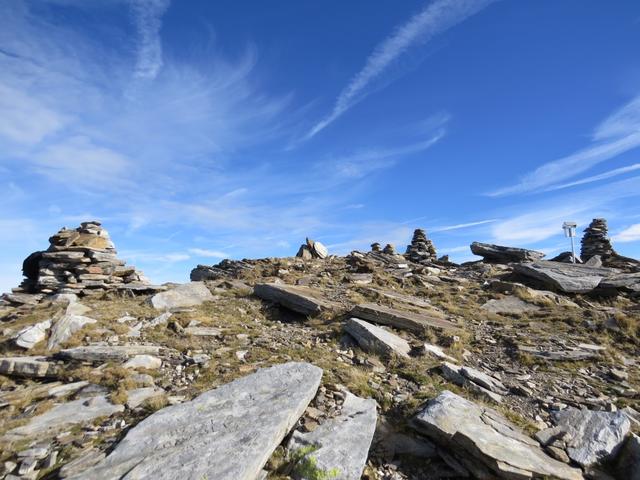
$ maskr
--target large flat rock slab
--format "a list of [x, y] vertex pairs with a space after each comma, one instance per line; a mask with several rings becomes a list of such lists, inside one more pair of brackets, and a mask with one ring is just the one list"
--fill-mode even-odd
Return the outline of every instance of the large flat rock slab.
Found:
[[399, 329], [409, 330], [420, 333], [430, 328], [438, 330], [459, 330], [457, 325], [443, 318], [407, 311], [394, 309], [384, 306], [371, 303], [363, 303], [355, 306], [350, 313], [354, 317], [380, 324], [392, 326]]
[[585, 265], [547, 261], [540, 261], [531, 263], [523, 263], [515, 266], [515, 271], [525, 276], [537, 280], [552, 289], [570, 293], [586, 293], [591, 291], [598, 287], [602, 280], [619, 272], [615, 269], [600, 267], [594, 267]]
[[132, 357], [139, 355], [158, 355], [162, 348], [158, 346], [138, 345], [119, 345], [115, 346], [107, 345], [92, 345], [88, 346], [76, 347], [62, 350], [56, 355], [64, 359], [93, 362], [124, 361]]
[[490, 313], [518, 315], [540, 310], [540, 307], [526, 302], [515, 296], [508, 296], [498, 299], [491, 299], [481, 306], [482, 309]]
[[206, 301], [214, 301], [214, 296], [203, 282], [189, 282], [156, 294], [148, 300], [152, 306], [159, 310], [166, 310], [196, 306], [201, 304]]
[[[51, 334], [48, 342], [47, 349], [50, 350], [56, 349], [69, 340], [72, 336], [86, 325], [96, 323], [96, 320], [85, 316], [68, 313], [65, 314], [56, 319], [51, 330]], [[79, 304], [70, 304], [73, 305], [81, 305]]]
[[326, 474], [324, 478], [333, 478], [343, 480], [360, 480], [368, 457], [368, 453], [376, 427], [377, 415], [375, 400], [360, 398], [346, 391], [341, 413], [336, 417], [328, 420], [313, 431], [308, 433], [294, 432], [287, 446], [290, 453], [295, 457], [297, 452], [307, 452], [298, 462], [298, 468], [294, 470], [294, 475], [301, 480], [314, 480], [319, 477], [304, 475], [305, 464], [313, 465], [315, 472], [322, 472]]
[[474, 255], [482, 256], [486, 262], [495, 263], [500, 263], [523, 262], [540, 260], [546, 255], [542, 252], [525, 249], [477, 242], [473, 242], [470, 247], [471, 250]]
[[47, 361], [45, 357], [35, 356], [25, 356], [23, 357], [10, 357], [0, 358], [0, 374], [11, 376], [34, 378], [38, 378], [55, 377], [59, 370], [55, 363]]
[[254, 295], [264, 300], [271, 301], [300, 314], [310, 316], [317, 315], [326, 310], [332, 310], [337, 306], [328, 300], [323, 298], [316, 292], [310, 288], [306, 287], [271, 283], [255, 284], [254, 291]]
[[403, 357], [409, 357], [409, 352], [411, 351], [411, 347], [407, 341], [396, 335], [366, 321], [355, 318], [351, 318], [346, 322], [344, 330], [352, 336], [363, 350], [387, 356], [396, 355]]
[[191, 401], [162, 409], [148, 417], [131, 430], [104, 461], [72, 478], [76, 479], [109, 480], [140, 479], [173, 480], [178, 478], [188, 480], [255, 480], [272, 453], [295, 424], [315, 395], [322, 376], [322, 370], [310, 364], [292, 362], [264, 369], [200, 395]]
[[487, 478], [518, 478], [545, 477], [566, 480], [583, 480], [581, 471], [573, 468], [546, 455], [536, 441], [523, 434], [518, 428], [492, 409], [475, 404], [449, 391], [444, 391], [437, 397], [428, 402], [425, 408], [417, 414], [414, 420], [414, 427], [438, 443], [451, 449], [463, 463], [469, 456], [471, 462], [481, 462], [489, 472]]

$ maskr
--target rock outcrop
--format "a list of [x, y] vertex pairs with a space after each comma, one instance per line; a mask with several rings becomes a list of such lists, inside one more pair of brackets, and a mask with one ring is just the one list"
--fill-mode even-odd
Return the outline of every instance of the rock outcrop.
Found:
[[530, 263], [523, 263], [515, 266], [515, 271], [523, 275], [534, 279], [542, 283], [547, 287], [556, 290], [569, 293], [587, 293], [597, 288], [602, 280], [619, 272], [613, 269], [601, 267], [592, 267], [585, 265], [545, 261]]
[[295, 257], [306, 259], [325, 259], [328, 255], [328, 250], [322, 243], [306, 238], [306, 243], [301, 245]]
[[437, 259], [437, 252], [431, 240], [427, 238], [426, 232], [422, 229], [416, 229], [414, 232], [411, 243], [407, 247], [405, 258], [415, 263], [432, 262]]
[[473, 242], [470, 247], [473, 254], [483, 257], [484, 261], [490, 263], [502, 263], [527, 262], [541, 260], [545, 255], [544, 253], [532, 250], [477, 242]]

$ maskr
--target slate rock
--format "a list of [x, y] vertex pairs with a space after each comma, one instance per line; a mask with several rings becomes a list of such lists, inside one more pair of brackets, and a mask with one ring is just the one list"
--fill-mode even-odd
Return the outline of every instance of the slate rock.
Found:
[[64, 315], [56, 319], [51, 330], [51, 334], [46, 349], [51, 350], [59, 348], [62, 344], [66, 343], [74, 334], [88, 324], [96, 323], [96, 320], [85, 316], [65, 313]]
[[500, 313], [513, 314], [520, 314], [538, 311], [541, 308], [526, 302], [515, 296], [508, 296], [500, 299], [491, 299], [480, 307], [484, 310], [493, 313], [502, 314]]
[[0, 374], [10, 376], [14, 376], [34, 378], [38, 378], [55, 377], [59, 371], [58, 367], [52, 362], [47, 361], [45, 357], [37, 356], [25, 356], [23, 357], [10, 357], [0, 358]]
[[45, 339], [48, 330], [51, 326], [51, 320], [46, 320], [29, 326], [28, 326], [20, 330], [16, 335], [14, 339], [16, 345], [27, 350], [31, 349], [37, 344]]
[[545, 255], [544, 253], [532, 250], [477, 242], [473, 242], [470, 247], [473, 254], [483, 257], [486, 262], [495, 263], [501, 263], [524, 262], [541, 260]]
[[594, 465], [608, 459], [613, 458], [622, 446], [625, 438], [630, 429], [630, 421], [623, 412], [613, 412], [582, 410], [570, 407], [553, 414], [556, 425], [568, 433], [564, 439], [567, 444], [566, 450], [571, 460], [584, 467]]
[[640, 438], [636, 435], [632, 434], [626, 441], [618, 456], [615, 467], [618, 478], [629, 480], [640, 480]]
[[255, 284], [254, 291], [254, 295], [264, 300], [271, 301], [300, 314], [310, 316], [317, 315], [324, 311], [334, 309], [335, 305], [325, 299], [321, 298], [318, 294], [308, 287], [287, 285], [271, 283]]
[[395, 354], [404, 357], [408, 358], [411, 347], [407, 341], [396, 335], [390, 332], [363, 320], [352, 318], [345, 323], [345, 331], [351, 335], [362, 349], [366, 351], [388, 356]]
[[440, 366], [443, 377], [455, 384], [469, 389], [474, 392], [482, 395], [498, 403], [502, 403], [502, 395], [506, 393], [504, 386], [499, 382], [492, 379], [487, 375], [477, 370], [468, 367], [464, 367], [452, 364], [448, 362], [445, 362]]
[[255, 480], [273, 452], [297, 421], [318, 390], [322, 374], [322, 369], [306, 363], [291, 362], [264, 369], [202, 394], [191, 401], [167, 407], [156, 412], [132, 428], [106, 459], [88, 470], [70, 478], [78, 479], [109, 480], [152, 478], [156, 480], [192, 479], [229, 480]]
[[124, 361], [136, 355], [158, 355], [162, 347], [145, 345], [90, 345], [88, 346], [76, 347], [62, 350], [56, 355], [64, 359], [94, 362], [94, 363], [113, 361]]
[[154, 398], [162, 397], [165, 393], [164, 389], [157, 387], [144, 387], [127, 391], [127, 399], [126, 404], [129, 409], [134, 409], [140, 406], [147, 401]]
[[518, 428], [492, 409], [475, 404], [449, 391], [444, 391], [437, 397], [428, 402], [424, 409], [418, 413], [414, 419], [413, 427], [439, 444], [451, 449], [465, 466], [475, 463], [489, 471], [491, 476], [484, 478], [525, 478], [545, 476], [565, 480], [583, 480], [581, 470], [572, 468], [550, 457], [543, 452], [536, 441], [523, 434]]
[[619, 272], [617, 270], [603, 267], [599, 268], [576, 264], [571, 264], [547, 261], [541, 261], [532, 263], [523, 263], [515, 266], [515, 271], [527, 277], [535, 279], [551, 289], [558, 290], [569, 293], [587, 293], [598, 287], [601, 281]]
[[[360, 480], [368, 457], [368, 452], [376, 429], [377, 413], [375, 400], [360, 398], [348, 392], [344, 392], [345, 397], [341, 412], [338, 416], [328, 420], [311, 432], [305, 434], [295, 430], [287, 446], [288, 451], [294, 456], [300, 451], [307, 452], [297, 465], [302, 467], [305, 462], [310, 462], [314, 467], [314, 472], [321, 472], [326, 473], [326, 478], [333, 478], [341, 480]], [[304, 468], [294, 469], [294, 477], [301, 480], [315, 480], [317, 476], [311, 477], [303, 475]]]
[[150, 298], [150, 304], [155, 308], [159, 310], [167, 310], [195, 306], [199, 305], [206, 301], [213, 301], [214, 297], [210, 291], [203, 282], [189, 282], [156, 294]]
[[162, 364], [162, 360], [155, 356], [154, 355], [142, 355], [136, 355], [123, 364], [123, 368], [133, 369], [137, 369], [142, 368], [152, 370], [159, 369]]
[[364, 303], [355, 306], [350, 313], [354, 317], [380, 324], [392, 326], [396, 328], [422, 333], [426, 330], [432, 328], [438, 330], [458, 330], [457, 325], [441, 317], [408, 311], [395, 309], [372, 303]]

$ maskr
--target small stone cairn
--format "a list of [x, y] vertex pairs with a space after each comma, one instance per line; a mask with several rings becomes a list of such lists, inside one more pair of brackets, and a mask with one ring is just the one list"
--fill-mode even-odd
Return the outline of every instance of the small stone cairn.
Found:
[[125, 266], [125, 261], [118, 259], [116, 250], [106, 230], [96, 221], [83, 222], [76, 230], [63, 228], [49, 239], [50, 245], [46, 251], [37, 251], [28, 256], [23, 263], [23, 273], [26, 278], [14, 292], [37, 293], [67, 293], [86, 294], [121, 288], [138, 289], [150, 284], [144, 275], [133, 267]]
[[306, 243], [302, 244], [297, 252], [296, 257], [304, 259], [325, 259], [328, 255], [328, 250], [322, 243], [306, 238]]
[[397, 253], [394, 245], [392, 244], [386, 244], [382, 251], [382, 253], [389, 255], [396, 255]]
[[423, 229], [415, 229], [411, 243], [407, 247], [405, 257], [409, 260], [416, 263], [436, 261], [437, 257], [436, 250], [431, 240], [428, 239], [426, 233]]
[[586, 261], [598, 254], [604, 260], [618, 255], [614, 250], [608, 235], [607, 221], [603, 218], [595, 218], [584, 231], [584, 235], [581, 242], [581, 260]]
[[375, 242], [371, 244], [370, 249], [371, 247], [371, 252], [376, 253], [382, 253], [381, 244], [377, 242]]

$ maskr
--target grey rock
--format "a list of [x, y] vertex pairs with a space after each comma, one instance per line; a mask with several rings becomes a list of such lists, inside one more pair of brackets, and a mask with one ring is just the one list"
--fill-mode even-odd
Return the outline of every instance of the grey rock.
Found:
[[500, 299], [491, 299], [480, 307], [484, 310], [493, 313], [502, 314], [500, 313], [513, 314], [520, 314], [538, 311], [541, 309], [537, 306], [524, 301], [517, 297], [513, 296], [508, 296]]
[[407, 341], [398, 336], [379, 327], [362, 320], [355, 318], [350, 318], [345, 325], [345, 331], [353, 337], [363, 350], [389, 356], [394, 354], [408, 358], [411, 347]]
[[360, 318], [372, 322], [421, 333], [430, 328], [438, 330], [450, 331], [458, 329], [457, 325], [443, 318], [430, 315], [395, 309], [371, 303], [363, 303], [355, 306], [351, 311], [353, 317]]
[[45, 357], [36, 356], [12, 357], [0, 358], [0, 374], [11, 376], [15, 376], [37, 378], [55, 377], [59, 371], [58, 367], [54, 363], [47, 361]]
[[623, 412], [612, 412], [581, 410], [569, 407], [554, 414], [556, 425], [567, 432], [565, 440], [567, 444], [566, 450], [571, 460], [584, 467], [594, 465], [606, 459], [613, 458], [623, 444], [624, 439], [630, 428], [630, 421]]
[[173, 288], [169, 290], [155, 294], [150, 300], [150, 304], [155, 308], [159, 310], [167, 310], [195, 306], [199, 305], [206, 301], [211, 301], [215, 298], [203, 282], [190, 282]]
[[277, 446], [297, 421], [315, 394], [321, 380], [322, 370], [310, 364], [292, 362], [264, 369], [202, 394], [191, 401], [167, 407], [152, 414], [132, 429], [107, 458], [94, 467], [70, 478], [78, 479], [111, 480], [152, 478], [156, 480], [172, 480], [176, 478], [199, 480], [205, 478], [213, 480], [254, 480]]
[[164, 390], [158, 387], [143, 387], [127, 391], [127, 399], [126, 404], [128, 408], [133, 409], [138, 407], [148, 400], [155, 398], [161, 397], [165, 394]]
[[59, 348], [62, 344], [66, 343], [74, 334], [88, 324], [96, 323], [96, 320], [91, 318], [79, 315], [65, 313], [65, 314], [56, 319], [51, 330], [51, 334], [46, 349], [51, 350]]
[[523, 434], [518, 428], [492, 409], [480, 406], [448, 391], [444, 391], [437, 397], [428, 402], [425, 408], [415, 417], [413, 426], [436, 442], [451, 449], [458, 454], [457, 458], [462, 461], [472, 456], [472, 462], [463, 462], [466, 467], [470, 463], [478, 463], [498, 478], [525, 478], [545, 476], [565, 480], [582, 480], [581, 471], [570, 467], [546, 455], [534, 440]]
[[62, 350], [56, 355], [64, 359], [94, 362], [123, 361], [137, 355], [157, 355], [161, 352], [161, 347], [144, 345], [125, 345], [119, 346], [97, 345], [89, 345], [91, 346], [76, 347]]
[[9, 431], [5, 435], [5, 439], [12, 441], [16, 441], [34, 437], [41, 438], [52, 435], [63, 429], [73, 425], [85, 423], [99, 417], [105, 417], [124, 410], [123, 405], [114, 405], [104, 396], [98, 396], [86, 399], [80, 399], [57, 405], [44, 413], [33, 418], [26, 425], [15, 428]]
[[532, 250], [477, 242], [473, 242], [470, 247], [473, 254], [483, 257], [486, 262], [495, 263], [500, 263], [523, 262], [541, 260], [545, 255], [544, 253]]
[[192, 327], [188, 327], [184, 328], [183, 333], [187, 335], [198, 336], [211, 336], [216, 337], [221, 336], [222, 333], [221, 330], [214, 327], [206, 327], [194, 326]]
[[84, 471], [102, 461], [106, 457], [105, 453], [95, 448], [90, 447], [79, 454], [80, 455], [62, 467], [59, 472], [60, 478], [64, 479], [74, 477], [81, 474]]
[[457, 363], [458, 360], [446, 354], [442, 349], [442, 348], [436, 345], [425, 343], [423, 347], [425, 353], [426, 353], [442, 360], [453, 363]]
[[14, 337], [15, 344], [20, 347], [28, 350], [34, 347], [38, 343], [44, 340], [48, 330], [51, 326], [51, 320], [47, 320], [26, 327], [20, 330]]
[[448, 380], [455, 384], [469, 389], [474, 392], [482, 395], [498, 403], [502, 403], [502, 396], [505, 392], [504, 386], [500, 383], [492, 379], [487, 375], [474, 369], [451, 364], [445, 361], [441, 366], [442, 375]]
[[601, 282], [599, 286], [604, 289], [615, 289], [620, 291], [636, 293], [634, 292], [640, 292], [640, 273], [632, 273], [628, 274], [617, 274], [608, 277]]
[[632, 434], [626, 441], [617, 458], [615, 468], [619, 479], [632, 480], [640, 480], [640, 438], [636, 435]]
[[142, 355], [136, 355], [134, 356], [123, 364], [123, 368], [133, 369], [137, 369], [142, 368], [151, 370], [155, 370], [160, 368], [162, 364], [162, 360], [155, 356], [154, 355]]
[[254, 294], [261, 299], [271, 301], [298, 313], [309, 316], [317, 315], [324, 311], [334, 309], [335, 305], [320, 296], [310, 288], [301, 286], [295, 286], [271, 283], [257, 284], [254, 288]]
[[584, 265], [591, 267], [596, 267], [598, 268], [603, 266], [603, 263], [600, 255], [594, 255], [586, 261], [585, 260]]
[[[360, 398], [345, 391], [345, 399], [340, 414], [336, 417], [328, 420], [311, 432], [307, 433], [294, 432], [287, 446], [290, 453], [294, 455], [302, 450], [308, 452], [300, 461], [305, 462], [313, 462], [314, 469], [321, 472], [326, 472], [328, 477], [338, 480], [360, 480], [368, 457], [368, 453], [376, 427], [377, 414], [375, 400]], [[316, 477], [311, 478], [301, 474], [294, 469], [294, 477], [303, 480], [315, 480]]]
[[536, 346], [521, 346], [523, 345], [517, 347], [520, 352], [541, 358], [546, 360], [555, 361], [580, 361], [598, 358], [600, 353], [596, 350], [593, 350], [581, 348], [567, 348], [563, 350], [547, 350], [542, 347]]
[[608, 268], [597, 268], [584, 265], [545, 261], [531, 263], [523, 263], [515, 266], [515, 271], [523, 275], [534, 279], [544, 284], [549, 288], [569, 293], [587, 293], [598, 287], [602, 280], [613, 275], [619, 271]]

